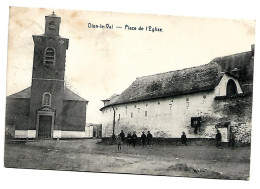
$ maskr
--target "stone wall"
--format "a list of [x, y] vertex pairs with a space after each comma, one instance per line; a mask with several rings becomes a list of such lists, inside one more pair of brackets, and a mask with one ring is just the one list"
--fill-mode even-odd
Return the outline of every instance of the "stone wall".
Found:
[[[218, 100], [214, 99], [215, 95], [214, 92], [199, 93], [172, 98], [154, 100], [114, 106], [115, 112], [115, 134], [119, 134], [122, 129], [126, 133], [129, 131], [136, 131], [138, 136], [140, 136], [142, 131], [146, 132], [149, 130], [155, 138], [180, 138], [182, 131], [186, 132], [187, 137], [190, 138], [214, 139], [217, 131], [216, 124], [224, 122], [230, 122], [230, 127], [220, 129], [223, 137], [223, 142], [228, 142], [232, 133], [234, 133], [238, 143], [250, 143], [251, 133], [252, 96], [238, 96], [240, 97], [230, 99], [226, 98]], [[103, 118], [102, 122], [103, 130], [103, 137], [111, 137], [113, 128], [113, 108], [110, 107], [103, 110]], [[194, 134], [194, 129], [191, 125], [191, 117], [195, 117], [197, 116], [201, 117], [201, 127], [198, 128], [197, 134]], [[147, 118], [145, 115], [145, 111], [147, 111]]]
[[29, 119], [29, 115], [30, 99], [26, 99], [18, 98], [17, 99], [7, 98], [6, 105], [6, 125], [12, 125], [14, 126], [16, 130], [24, 130], [29, 129], [28, 123]]
[[[63, 116], [62, 124], [61, 129], [63, 131], [85, 131], [86, 119], [86, 103], [88, 102], [80, 101], [64, 101], [63, 104], [62, 116]], [[57, 114], [56, 116], [58, 116]]]
[[231, 131], [235, 136], [235, 140], [240, 143], [250, 143], [251, 141], [252, 116], [252, 95], [246, 95], [246, 96], [235, 98], [228, 98], [220, 100], [215, 100], [214, 107], [215, 113], [214, 111], [215, 118], [217, 121], [222, 122], [230, 121], [231, 125]]

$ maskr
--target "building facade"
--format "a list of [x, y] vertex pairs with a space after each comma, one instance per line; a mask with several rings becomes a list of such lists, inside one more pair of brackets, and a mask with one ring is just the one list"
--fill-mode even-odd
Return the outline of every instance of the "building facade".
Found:
[[223, 57], [213, 59], [209, 64], [191, 68], [152, 75], [138, 78], [124, 91], [119, 95], [114, 95], [108, 99], [103, 100], [105, 106], [100, 109], [102, 112], [102, 131], [103, 137], [110, 137], [114, 134], [119, 134], [122, 129], [125, 133], [135, 131], [139, 137], [143, 131], [150, 131], [154, 137], [161, 138], [179, 138], [184, 131], [188, 138], [206, 138], [211, 139], [215, 138], [216, 130], [219, 129], [222, 134], [222, 142], [228, 142], [233, 135], [237, 142], [246, 143], [250, 143], [251, 137], [252, 100], [253, 74], [254, 46], [252, 46], [252, 51], [245, 52]]
[[15, 138], [80, 138], [85, 137], [86, 111], [88, 101], [80, 97], [65, 86], [64, 77], [65, 73], [66, 51], [69, 45], [69, 39], [61, 37], [59, 33], [61, 18], [54, 14], [45, 17], [45, 33], [42, 35], [33, 35], [34, 47], [32, 78], [31, 87], [7, 97], [6, 114], [6, 125], [11, 126], [15, 128]]

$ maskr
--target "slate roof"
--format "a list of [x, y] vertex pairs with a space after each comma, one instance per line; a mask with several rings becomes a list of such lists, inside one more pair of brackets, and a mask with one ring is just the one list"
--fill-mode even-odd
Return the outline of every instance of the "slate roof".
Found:
[[81, 101], [86, 101], [89, 102], [87, 100], [81, 97], [66, 87], [65, 86], [64, 93], [64, 100], [68, 100]]
[[[66, 87], [65, 86], [64, 93], [64, 100], [69, 100], [80, 101], [84, 101], [88, 102], [88, 101], [76, 94]], [[6, 98], [28, 99], [31, 97], [31, 87], [29, 87], [21, 91], [11, 95]]]
[[210, 63], [203, 65], [191, 68], [187, 68], [182, 70], [173, 71], [146, 76], [137, 78], [129, 87], [118, 96], [116, 98], [112, 98], [107, 106], [102, 107], [100, 110], [113, 105], [135, 102], [154, 99], [170, 97], [198, 92], [213, 90], [219, 83], [222, 77], [225, 73], [234, 76], [230, 73], [234, 68], [238, 68], [241, 76], [239, 78], [242, 82], [242, 84], [253, 78], [253, 51], [249, 51], [228, 56], [220, 57], [213, 59]]
[[31, 95], [31, 87], [29, 87], [25, 89], [14, 94], [7, 96], [7, 98], [14, 98], [25, 99], [29, 99]]
[[113, 94], [112, 96], [104, 100], [100, 100], [103, 101], [110, 101], [110, 103], [112, 103], [116, 101], [120, 95], [118, 94]]

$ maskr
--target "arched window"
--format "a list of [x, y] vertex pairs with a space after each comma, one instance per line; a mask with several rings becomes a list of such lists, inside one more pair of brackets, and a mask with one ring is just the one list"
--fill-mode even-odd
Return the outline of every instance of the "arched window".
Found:
[[55, 30], [56, 28], [55, 22], [53, 21], [52, 20], [49, 24], [49, 29], [51, 30]]
[[237, 94], [237, 87], [234, 81], [235, 80], [229, 79], [228, 83], [227, 84], [226, 92], [226, 96], [231, 96]]
[[46, 67], [50, 67], [55, 65], [55, 49], [53, 48], [48, 47], [50, 48], [46, 48], [45, 52], [44, 61], [44, 66]]
[[49, 92], [45, 92], [44, 94], [43, 92], [42, 102], [42, 106], [51, 106], [51, 94]]

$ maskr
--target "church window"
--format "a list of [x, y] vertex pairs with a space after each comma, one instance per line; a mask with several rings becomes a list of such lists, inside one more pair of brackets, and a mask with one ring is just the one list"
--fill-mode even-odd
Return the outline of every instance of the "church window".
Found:
[[230, 79], [229, 80], [227, 84], [226, 92], [226, 96], [231, 96], [237, 94], [237, 88], [235, 83], [234, 80]]
[[145, 117], [147, 117], [147, 111], [145, 111]]
[[43, 106], [51, 106], [51, 94], [49, 92], [45, 92], [44, 94], [43, 92], [42, 105]]
[[118, 122], [120, 119], [120, 113], [118, 116]]
[[54, 66], [55, 62], [55, 49], [53, 48], [46, 48], [45, 52], [44, 61], [44, 66], [47, 67]]
[[133, 118], [133, 112], [131, 112], [131, 118]]

